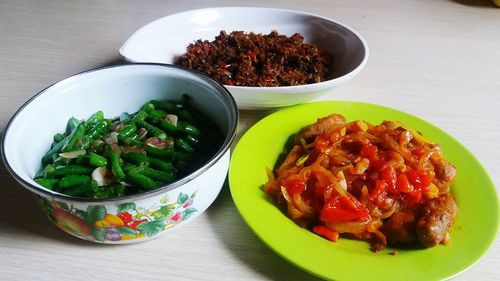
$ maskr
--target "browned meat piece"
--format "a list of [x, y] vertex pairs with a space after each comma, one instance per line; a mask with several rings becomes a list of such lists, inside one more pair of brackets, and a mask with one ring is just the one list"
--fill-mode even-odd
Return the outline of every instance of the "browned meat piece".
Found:
[[450, 163], [445, 160], [441, 157], [437, 158], [439, 159], [434, 159], [432, 158], [430, 159], [432, 164], [433, 164], [436, 176], [435, 175], [436, 184], [439, 188], [441, 192], [446, 192], [454, 180], [456, 175], [456, 168]]
[[305, 128], [295, 137], [295, 143], [300, 143], [300, 139], [304, 139], [307, 142], [313, 139], [317, 136], [328, 132], [338, 126], [346, 123], [345, 117], [339, 114], [332, 114], [323, 118], [319, 118], [316, 123]]
[[382, 231], [387, 237], [388, 243], [394, 245], [403, 244], [407, 245], [416, 243], [415, 229], [416, 219], [414, 210], [399, 210], [394, 213], [384, 224]]
[[454, 199], [448, 192], [428, 202], [424, 206], [416, 227], [416, 231], [418, 239], [423, 246], [428, 247], [432, 247], [444, 241], [447, 236], [448, 231], [454, 222], [456, 215], [458, 212], [458, 208]]

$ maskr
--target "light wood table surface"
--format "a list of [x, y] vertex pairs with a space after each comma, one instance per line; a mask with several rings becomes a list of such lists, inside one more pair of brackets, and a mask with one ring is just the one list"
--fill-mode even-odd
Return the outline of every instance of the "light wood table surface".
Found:
[[[195, 8], [222, 6], [259, 6], [303, 10], [339, 20], [360, 32], [369, 43], [370, 57], [364, 70], [350, 82], [326, 95], [321, 100], [350, 100], [370, 102], [399, 109], [422, 118], [445, 130], [468, 148], [486, 168], [496, 186], [500, 187], [500, 9], [493, 7], [489, 1], [414, 0], [356, 1], [311, 0], [201, 1], [188, 0], [178, 1], [32, 1], [0, 0], [0, 126], [1, 130], [15, 110], [40, 90], [61, 79], [84, 70], [121, 62], [117, 50], [131, 34], [146, 23], [166, 15]], [[288, 263], [263, 244], [243, 222], [231, 198], [227, 184], [211, 208], [194, 221], [163, 237], [144, 243], [122, 246], [105, 246], [85, 242], [64, 233], [51, 224], [39, 211], [30, 193], [17, 184], [1, 163], [0, 171], [0, 280], [312, 280], [316, 278]], [[500, 244], [497, 240], [483, 258], [472, 268], [459, 276], [455, 280], [500, 280]], [[239, 135], [271, 111], [241, 111]], [[403, 276], [394, 276], [394, 280], [404, 280]]]

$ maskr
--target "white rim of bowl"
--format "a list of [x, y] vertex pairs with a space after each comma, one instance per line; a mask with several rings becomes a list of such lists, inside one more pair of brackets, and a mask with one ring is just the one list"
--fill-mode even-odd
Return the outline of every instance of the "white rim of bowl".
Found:
[[[208, 76], [198, 71], [194, 71], [180, 66], [160, 63], [136, 63], [128, 64], [127, 63], [95, 68], [91, 69], [72, 75], [52, 84], [40, 91], [28, 100], [18, 109], [14, 113], [7, 123], [2, 133], [0, 147], [2, 158], [6, 168], [13, 177], [31, 191], [39, 195], [51, 196], [58, 199], [62, 199], [68, 201], [96, 203], [129, 201], [135, 199], [152, 197], [158, 194], [173, 190], [191, 181], [199, 176], [215, 164], [219, 160], [221, 159], [229, 149], [236, 136], [237, 127], [239, 119], [239, 113], [238, 108], [234, 99], [227, 89], [219, 83]], [[114, 68], [141, 67], [148, 66], [172, 68], [182, 72], [188, 72], [191, 74], [199, 76], [217, 90], [217, 93], [228, 105], [230, 113], [233, 117], [229, 125], [229, 133], [225, 138], [218, 151], [204, 164], [196, 170], [174, 182], [156, 189], [114, 198], [94, 198], [78, 197], [62, 194], [31, 183], [25, 180], [19, 175], [14, 170], [10, 165], [5, 154], [5, 139], [12, 123], [27, 105], [51, 88], [75, 78], [91, 73]]]

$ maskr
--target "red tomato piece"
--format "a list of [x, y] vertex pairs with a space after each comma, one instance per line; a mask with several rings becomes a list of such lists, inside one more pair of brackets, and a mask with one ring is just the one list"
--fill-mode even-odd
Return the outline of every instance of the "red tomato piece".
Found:
[[370, 144], [364, 144], [361, 149], [360, 151], [360, 155], [363, 157], [367, 158], [372, 161], [378, 159], [378, 147], [374, 145]]
[[433, 176], [426, 171], [424, 170], [415, 170], [414, 169], [407, 171], [407, 175], [410, 182], [416, 189], [421, 190], [425, 190], [429, 187], [433, 180]]
[[320, 220], [333, 223], [350, 221], [362, 219], [368, 217], [368, 210], [358, 201], [354, 198], [347, 196], [338, 195], [331, 198], [323, 207], [320, 213]]
[[406, 174], [399, 174], [397, 177], [396, 186], [398, 191], [404, 193], [410, 193], [414, 191], [414, 189], [409, 180]]

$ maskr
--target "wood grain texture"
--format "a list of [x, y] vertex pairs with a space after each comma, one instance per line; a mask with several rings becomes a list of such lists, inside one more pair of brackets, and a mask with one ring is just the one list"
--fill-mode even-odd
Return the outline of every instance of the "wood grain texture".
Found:
[[[296, 0], [276, 1], [197, 1], [193, 0], [175, 1], [48, 1], [29, 1], [1, 0], [0, 5], [0, 127], [1, 130], [15, 110], [40, 90], [63, 78], [88, 69], [121, 62], [118, 49], [133, 32], [145, 24], [160, 17], [185, 10], [214, 6], [260, 6], [303, 10], [339, 20], [358, 30], [369, 43], [370, 57], [364, 70], [353, 80], [318, 100], [330, 99], [363, 101], [393, 107], [418, 116], [445, 130], [465, 145], [482, 163], [498, 188], [500, 180], [500, 9], [475, 1], [424, 0], [400, 1], [393, 0], [375, 1], [300, 1]], [[243, 222], [232, 201], [227, 184], [209, 210], [191, 223], [183, 226], [167, 236], [144, 243], [124, 246], [103, 246], [81, 241], [58, 230], [40, 213], [31, 195], [11, 178], [1, 163], [0, 168], [0, 199], [0, 280], [316, 280], [312, 276], [288, 263], [264, 245]], [[500, 245], [497, 240], [479, 263], [455, 280], [499, 280]], [[252, 125], [273, 111], [243, 111], [239, 126], [239, 137]]]

